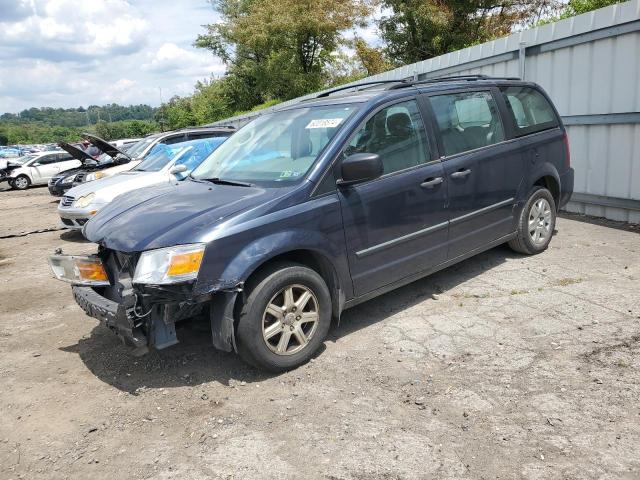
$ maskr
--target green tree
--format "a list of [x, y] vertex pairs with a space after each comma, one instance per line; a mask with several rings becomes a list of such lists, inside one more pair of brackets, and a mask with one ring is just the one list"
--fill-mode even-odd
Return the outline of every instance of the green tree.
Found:
[[559, 18], [561, 19], [585, 13], [597, 9], [620, 3], [626, 0], [569, 0], [565, 7], [562, 11]]
[[327, 73], [334, 60], [334, 55], [345, 42], [342, 33], [363, 22], [370, 10], [364, 0], [221, 0], [211, 2], [221, 17], [221, 22], [206, 26], [207, 32], [196, 39], [195, 45], [209, 50], [228, 65], [227, 75], [220, 86], [231, 110], [250, 110], [253, 106], [275, 99], [290, 99], [322, 88], [327, 82]]
[[354, 42], [354, 47], [357, 58], [366, 76], [370, 76], [385, 72], [393, 68], [393, 64], [386, 57], [382, 49], [369, 46], [362, 38], [356, 38]]
[[502, 36], [511, 32], [514, 26], [534, 23], [545, 15], [555, 12], [559, 4], [559, 0], [382, 0], [383, 11], [390, 12], [381, 18], [379, 24], [381, 35], [385, 42], [387, 56], [399, 64], [405, 64], [417, 62]]

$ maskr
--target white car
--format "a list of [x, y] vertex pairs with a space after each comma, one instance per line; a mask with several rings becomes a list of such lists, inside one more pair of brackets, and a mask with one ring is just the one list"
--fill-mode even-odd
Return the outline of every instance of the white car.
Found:
[[157, 144], [146, 158], [131, 170], [115, 175], [79, 185], [66, 192], [59, 204], [58, 210], [63, 226], [72, 229], [80, 230], [86, 222], [112, 201], [116, 197], [138, 189], [184, 179], [189, 172], [199, 164], [231, 135], [231, 131], [217, 132], [216, 136], [167, 145], [163, 144]]
[[16, 159], [12, 159], [10, 163], [18, 166], [8, 171], [6, 179], [11, 187], [22, 191], [32, 185], [46, 185], [50, 178], [65, 170], [75, 168], [82, 165], [80, 161], [75, 159], [69, 154], [63, 151], [50, 151], [31, 154]]

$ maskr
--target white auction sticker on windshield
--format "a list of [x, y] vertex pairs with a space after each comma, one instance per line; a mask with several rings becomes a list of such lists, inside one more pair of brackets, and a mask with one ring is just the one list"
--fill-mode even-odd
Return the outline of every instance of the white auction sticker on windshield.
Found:
[[310, 121], [305, 128], [307, 129], [328, 128], [332, 128], [336, 127], [340, 124], [343, 119], [341, 118], [334, 118], [332, 119], [315, 119]]

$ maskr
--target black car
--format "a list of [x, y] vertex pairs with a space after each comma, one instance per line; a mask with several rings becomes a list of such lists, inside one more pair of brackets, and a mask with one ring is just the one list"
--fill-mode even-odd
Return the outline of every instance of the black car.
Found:
[[539, 254], [547, 248], [555, 230], [557, 210], [569, 201], [574, 186], [566, 130], [548, 95], [536, 84], [519, 80], [469, 76], [427, 81], [379, 82], [348, 93], [336, 91], [260, 116], [239, 130], [197, 167], [186, 180], [137, 191], [114, 201], [84, 225], [84, 236], [98, 245], [97, 254], [78, 258], [57, 253], [50, 260], [55, 276], [72, 283], [76, 302], [141, 353], [150, 347], [163, 348], [178, 342], [174, 323], [203, 312], [210, 316], [213, 346], [227, 351], [236, 350], [248, 363], [276, 371], [293, 368], [309, 360], [325, 340], [332, 318], [338, 319], [344, 310], [503, 243], [524, 254]]
[[82, 136], [104, 152], [96, 159], [83, 150], [73, 145], [66, 142], [59, 142], [58, 146], [67, 152], [74, 158], [80, 160], [83, 164], [79, 167], [64, 171], [50, 179], [48, 183], [48, 188], [50, 193], [55, 196], [63, 196], [65, 192], [74, 186], [83, 182], [86, 178], [87, 174], [100, 171], [110, 167], [127, 163], [131, 161], [131, 157], [124, 151], [117, 148], [105, 141], [89, 134], [83, 134]]

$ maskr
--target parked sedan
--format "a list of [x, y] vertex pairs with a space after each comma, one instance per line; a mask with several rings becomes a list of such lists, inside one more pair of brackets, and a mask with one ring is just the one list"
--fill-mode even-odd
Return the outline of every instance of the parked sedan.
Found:
[[5, 170], [5, 174], [0, 181], [6, 180], [13, 189], [23, 190], [32, 185], [38, 185], [47, 184], [50, 178], [63, 171], [80, 166], [81, 162], [66, 152], [58, 151], [52, 151], [28, 155], [14, 160]]
[[63, 225], [71, 229], [81, 229], [89, 219], [118, 196], [145, 187], [174, 182], [183, 179], [212, 152], [227, 139], [231, 132], [225, 132], [219, 136], [167, 145], [157, 144], [145, 160], [140, 163], [132, 170], [75, 187], [68, 191], [59, 204], [58, 211]]

